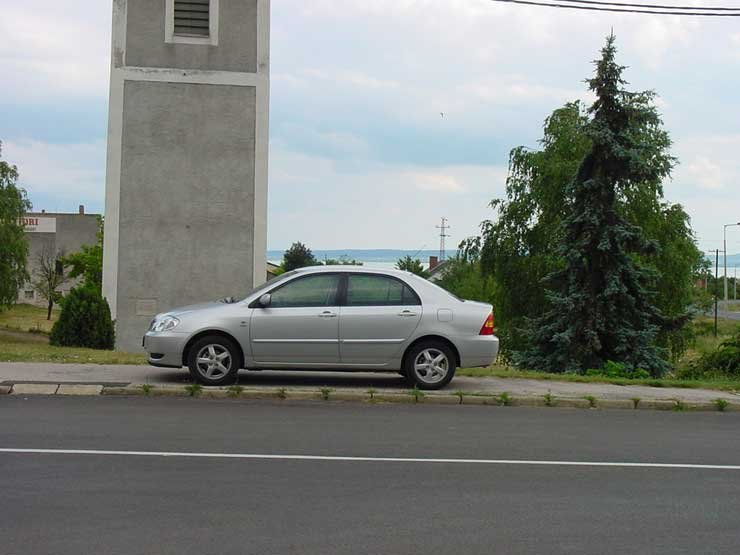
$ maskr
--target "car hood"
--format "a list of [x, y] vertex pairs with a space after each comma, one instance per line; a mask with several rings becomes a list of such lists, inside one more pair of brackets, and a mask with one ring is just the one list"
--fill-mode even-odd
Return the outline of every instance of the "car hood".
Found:
[[195, 304], [176, 308], [167, 312], [166, 314], [174, 316], [180, 316], [192, 312], [218, 308], [224, 306], [224, 303], [217, 301], [208, 302]]

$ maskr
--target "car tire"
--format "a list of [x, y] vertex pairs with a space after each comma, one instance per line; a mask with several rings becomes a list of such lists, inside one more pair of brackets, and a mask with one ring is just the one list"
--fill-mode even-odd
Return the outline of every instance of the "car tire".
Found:
[[443, 342], [430, 340], [421, 342], [413, 346], [406, 354], [404, 366], [404, 373], [409, 384], [423, 390], [436, 390], [445, 387], [453, 379], [456, 369], [456, 358], [451, 348]]
[[187, 361], [190, 373], [194, 380], [204, 385], [211, 386], [219, 386], [234, 383], [238, 372], [242, 365], [240, 348], [231, 339], [218, 335], [210, 335], [198, 339], [190, 348]]

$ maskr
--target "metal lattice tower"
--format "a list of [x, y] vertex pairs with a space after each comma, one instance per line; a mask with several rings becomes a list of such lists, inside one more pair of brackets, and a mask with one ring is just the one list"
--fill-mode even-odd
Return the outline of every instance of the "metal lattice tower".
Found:
[[445, 238], [451, 237], [445, 232], [451, 228], [447, 224], [448, 220], [442, 216], [441, 221], [441, 225], [435, 227], [440, 230], [440, 243], [439, 258], [439, 262], [445, 261]]

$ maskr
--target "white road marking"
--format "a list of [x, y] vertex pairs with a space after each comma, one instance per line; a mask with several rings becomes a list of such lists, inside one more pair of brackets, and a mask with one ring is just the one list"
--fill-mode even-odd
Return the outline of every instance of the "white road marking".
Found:
[[382, 457], [307, 455], [227, 453], [171, 452], [143, 451], [65, 449], [40, 449], [0, 448], [0, 453], [15, 454], [80, 455], [115, 456], [148, 457], [163, 457], [229, 459], [318, 461], [361, 462], [407, 463], [463, 464], [506, 465], [531, 465], [554, 466], [645, 468], [674, 469], [739, 470], [740, 465], [689, 464], [663, 463], [617, 462], [582, 461], [511, 460], [503, 459], [472, 459], [438, 458]]

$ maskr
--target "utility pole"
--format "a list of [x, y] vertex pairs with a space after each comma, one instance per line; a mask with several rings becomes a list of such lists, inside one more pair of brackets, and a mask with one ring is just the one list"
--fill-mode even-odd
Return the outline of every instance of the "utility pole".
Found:
[[740, 226], [740, 222], [736, 223], [726, 224], [723, 227], [723, 237], [724, 259], [724, 299], [725, 311], [729, 311], [728, 293], [727, 274], [727, 243], [726, 239], [727, 227]]
[[733, 296], [734, 300], [737, 300], [737, 265], [735, 265], [734, 270], [735, 270], [734, 275], [734, 294]]
[[716, 248], [715, 256], [716, 254], [715, 271], [715, 289], [714, 318], [714, 336], [717, 337], [718, 333], [718, 309], [719, 289], [718, 270], [719, 258], [719, 254], [720, 250]]
[[440, 242], [439, 261], [440, 263], [445, 260], [445, 238], [451, 237], [445, 232], [451, 228], [447, 224], [448, 220], [442, 216], [441, 221], [441, 225], [435, 227], [440, 230]]

